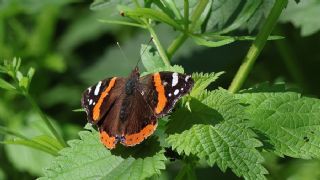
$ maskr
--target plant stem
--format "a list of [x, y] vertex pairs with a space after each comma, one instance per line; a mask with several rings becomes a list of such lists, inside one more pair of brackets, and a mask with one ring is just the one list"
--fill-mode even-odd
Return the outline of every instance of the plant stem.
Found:
[[167, 49], [167, 53], [169, 58], [171, 58], [176, 51], [178, 50], [188, 37], [187, 34], [183, 33], [184, 34], [180, 34], [176, 39], [174, 39]]
[[197, 22], [199, 18], [203, 12], [207, 5], [209, 1], [210, 0], [200, 0], [200, 1], [191, 17], [191, 22], [190, 31], [193, 32], [196, 27]]
[[161, 44], [159, 39], [153, 28], [151, 26], [147, 21], [148, 20], [144, 20], [145, 22], [145, 24], [151, 35], [153, 39], [153, 41], [158, 51], [161, 58], [166, 66], [170, 66], [170, 62], [168, 57], [166, 53], [166, 52]]
[[184, 0], [184, 18], [185, 28], [185, 32], [188, 32], [189, 30], [189, 0]]
[[64, 140], [63, 139], [56, 130], [52, 124], [49, 120], [48, 118], [42, 111], [38, 105], [35, 101], [30, 95], [31, 94], [25, 93], [25, 96], [31, 104], [32, 106], [37, 112], [41, 117], [41, 118], [47, 126], [48, 127], [50, 131], [54, 136], [60, 143], [63, 147], [65, 147], [67, 146]]
[[271, 33], [283, 9], [286, 5], [287, 4], [287, 0], [276, 0], [274, 5], [270, 13], [257, 36], [250, 48], [240, 67], [237, 72], [229, 88], [229, 91], [233, 93], [237, 92], [242, 86], [251, 70], [254, 64], [254, 63], [258, 56], [261, 52], [265, 45], [268, 37]]
[[[191, 17], [191, 21], [192, 23], [189, 28], [189, 17], [188, 18], [188, 29], [185, 29], [185, 33], [181, 34], [175, 39], [173, 41], [169, 46], [167, 50], [168, 57], [171, 58], [176, 51], [180, 48], [183, 43], [187, 40], [189, 31], [190, 32], [193, 32], [196, 25], [196, 22], [199, 18], [203, 12], [209, 1], [207, 0], [201, 0], [198, 4], [194, 12]], [[184, 16], [186, 16], [186, 9], [185, 10]], [[185, 6], [184, 9], [187, 6], [185, 2]], [[189, 10], [188, 8], [188, 12], [189, 13]], [[188, 14], [188, 16], [190, 15]]]

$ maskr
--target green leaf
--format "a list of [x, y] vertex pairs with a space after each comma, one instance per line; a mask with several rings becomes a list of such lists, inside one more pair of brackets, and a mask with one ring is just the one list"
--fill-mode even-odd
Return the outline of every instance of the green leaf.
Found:
[[199, 45], [210, 47], [217, 47], [232, 43], [233, 42], [235, 41], [235, 38], [231, 37], [227, 37], [227, 36], [224, 38], [220, 40], [215, 41], [207, 40], [205, 37], [192, 35], [193, 36], [190, 36], [195, 43]]
[[264, 140], [265, 148], [269, 150], [274, 151], [281, 156], [285, 155], [291, 157], [308, 159], [311, 158], [320, 158], [320, 140], [319, 136], [320, 126], [320, 100], [315, 98], [303, 97], [298, 93], [294, 92], [271, 92], [267, 89], [264, 93], [262, 89], [251, 89], [250, 92], [244, 92], [235, 96], [240, 99], [241, 102], [247, 104], [246, 110], [254, 127]]
[[261, 3], [261, 1], [260, 0], [256, 1], [258, 0], [251, 1], [253, 0], [247, 0], [241, 11], [238, 15], [236, 19], [229, 25], [225, 28], [218, 32], [220, 34], [224, 34], [232, 31], [237, 29], [241, 26], [246, 22], [249, 20], [249, 19], [254, 13]]
[[246, 25], [245, 25], [242, 27], [246, 28], [251, 32], [256, 29], [257, 29], [262, 25], [260, 24], [264, 23], [270, 12], [274, 4], [275, 0], [266, 0], [268, 1], [263, 0], [259, 7], [251, 17], [248, 21]]
[[132, 148], [119, 147], [112, 151], [105, 148], [99, 140], [97, 131], [91, 130], [94, 132], [83, 131], [79, 133], [81, 139], [69, 141], [70, 147], [64, 149], [60, 152], [61, 156], [57, 157], [49, 167], [45, 169], [45, 176], [39, 179], [63, 179], [72, 177], [76, 179], [144, 179], [160, 173], [160, 170], [165, 168], [164, 162], [166, 159], [161, 149], [155, 138], [149, 138], [143, 143]]
[[224, 90], [218, 90], [208, 93], [207, 97], [200, 102], [195, 100], [190, 101], [191, 113], [189, 110], [181, 108], [171, 116], [171, 119], [168, 124], [168, 132], [172, 134], [167, 138], [167, 142], [180, 154], [184, 154], [188, 155], [192, 154], [196, 156], [211, 166], [217, 164], [220, 169], [224, 171], [229, 167], [236, 175], [241, 176], [247, 179], [264, 179], [264, 176], [267, 172], [261, 164], [263, 159], [259, 152], [255, 148], [261, 146], [261, 143], [255, 139], [255, 135], [250, 129], [250, 127], [246, 119], [244, 108], [236, 98]]
[[181, 26], [174, 20], [171, 18], [166, 14], [160, 11], [148, 8], [135, 8], [134, 10], [130, 10], [120, 9], [121, 10], [124, 12], [125, 16], [137, 18], [138, 17], [143, 17], [148, 18], [165, 23], [169, 25], [178, 30], [182, 30]]
[[289, 1], [287, 8], [282, 12], [280, 19], [281, 22], [291, 22], [295, 27], [300, 28], [301, 28], [301, 35], [304, 36], [308, 36], [313, 34], [319, 31], [320, 29], [319, 17], [320, 15], [320, 1], [318, 0], [305, 0], [298, 3], [298, 4], [292, 1]]
[[142, 62], [147, 71], [152, 71], [152, 70], [157, 68], [161, 68], [165, 67], [165, 65], [161, 59], [161, 58], [157, 50], [151, 46], [149, 44], [148, 46], [143, 44], [142, 44], [140, 52]]
[[173, 65], [175, 66], [169, 66], [161, 67], [153, 69], [149, 70], [151, 71], [144, 72], [140, 75], [142, 76], [146, 76], [145, 75], [157, 72], [166, 71], [173, 72], [182, 73], [183, 75], [184, 71], [183, 67], [178, 65]]
[[22, 77], [19, 81], [19, 86], [25, 89], [28, 89], [29, 85], [29, 81], [28, 77]]
[[191, 96], [196, 96], [202, 92], [213, 82], [219, 78], [219, 76], [223, 74], [225, 72], [220, 72], [216, 73], [204, 73], [206, 74], [200, 73], [194, 73], [193, 72], [192, 77], [195, 82], [194, 86], [191, 92]]
[[57, 156], [60, 149], [62, 149], [62, 147], [57, 140], [53, 138], [46, 135], [41, 135], [43, 136], [38, 136], [31, 139], [18, 139], [6, 140], [0, 143], [6, 144], [21, 145], [28, 147], [45, 152], [54, 156]]
[[6, 81], [2, 79], [0, 79], [0, 88], [2, 88], [8, 90], [15, 90], [15, 87], [11, 85], [11, 84]]
[[121, 1], [117, 0], [94, 0], [94, 2], [90, 5], [90, 9], [95, 11], [96, 10], [103, 10], [107, 7], [114, 5], [115, 3], [124, 4], [129, 4], [133, 2], [129, 0], [119, 0]]

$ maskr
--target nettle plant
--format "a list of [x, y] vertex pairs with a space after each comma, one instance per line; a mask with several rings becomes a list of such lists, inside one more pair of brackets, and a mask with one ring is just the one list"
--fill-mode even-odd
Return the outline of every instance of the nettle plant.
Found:
[[[20, 60], [15, 60], [0, 67], [1, 72], [6, 73], [14, 79], [15, 84], [11, 84], [2, 79], [0, 83], [0, 87], [9, 90], [14, 90], [26, 96], [38, 111], [55, 137], [43, 136], [30, 139], [5, 128], [0, 131], [16, 136], [18, 140], [4, 142], [26, 145], [49, 153], [57, 157], [49, 167], [45, 168], [43, 179], [143, 179], [159, 176], [173, 160], [181, 161], [183, 165], [176, 179], [196, 178], [194, 170], [198, 165], [205, 166], [217, 166], [224, 172], [228, 167], [238, 176], [247, 179], [265, 179], [268, 172], [262, 164], [264, 160], [262, 152], [270, 152], [281, 157], [286, 156], [303, 159], [320, 158], [320, 117], [320, 101], [315, 98], [305, 97], [298, 93], [290, 90], [283, 85], [272, 85], [264, 84], [248, 89], [240, 90], [243, 83], [246, 79], [255, 61], [268, 39], [275, 39], [282, 38], [270, 34], [280, 14], [287, 4], [286, 0], [269, 1], [267, 2], [254, 0], [240, 1], [212, 1], [208, 0], [160, 1], [146, 0], [142, 2], [133, 0], [113, 1], [96, 0], [92, 5], [92, 10], [117, 7], [118, 11], [115, 16], [111, 16], [102, 22], [138, 27], [147, 30], [152, 37], [156, 49], [150, 46], [142, 45], [142, 49], [147, 48], [146, 52], [141, 54], [143, 64], [146, 70], [143, 74], [161, 71], [185, 72], [183, 67], [175, 65], [171, 67], [170, 60], [185, 41], [190, 38], [197, 44], [209, 47], [217, 47], [240, 40], [254, 40], [243, 62], [233, 80], [228, 91], [222, 88], [211, 90], [205, 89], [224, 73], [192, 73], [195, 84], [193, 90], [177, 104], [174, 111], [168, 116], [158, 120], [159, 125], [154, 135], [135, 147], [128, 148], [121, 146], [111, 151], [105, 148], [99, 140], [98, 132], [88, 124], [79, 134], [81, 139], [68, 141], [68, 147], [41, 110], [30, 96], [27, 90], [33, 74], [32, 68], [26, 76], [19, 72]], [[159, 22], [172, 27], [179, 34], [166, 49], [163, 45], [154, 28]], [[232, 31], [242, 28], [254, 29], [259, 24], [261, 27], [256, 37], [248, 36], [236, 36], [228, 35]], [[260, 25], [258, 19], [262, 19], [266, 4], [272, 5], [269, 13]], [[232, 16], [233, 21], [227, 21]]]

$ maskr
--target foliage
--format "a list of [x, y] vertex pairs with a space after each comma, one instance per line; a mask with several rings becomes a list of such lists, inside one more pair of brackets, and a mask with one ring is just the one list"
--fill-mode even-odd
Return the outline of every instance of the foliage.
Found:
[[[309, 94], [319, 96], [318, 76], [314, 74], [320, 64], [315, 60], [319, 50], [311, 51], [319, 41], [312, 41], [319, 31], [319, 24], [316, 20], [320, 3], [316, 0], [295, 1], [291, 0], [268, 1], [258, 0], [186, 0], [182, 1], [134, 0], [94, 0], [91, 5], [74, 1], [32, 1], [24, 2], [15, 0], [0, 2], [0, 59], [7, 59], [0, 67], [0, 137], [1, 147], [0, 179], [33, 179], [38, 176], [42, 179], [123, 179], [190, 179], [214, 177], [232, 178], [236, 176], [247, 179], [285, 179], [318, 178], [319, 158], [319, 131], [320, 101], [315, 97], [310, 97], [291, 87], [296, 84]], [[136, 64], [140, 67], [142, 76], [159, 71], [168, 71], [191, 74], [195, 82], [192, 92], [180, 100], [170, 115], [158, 120], [158, 127], [155, 133], [141, 144], [129, 148], [120, 146], [110, 152], [99, 142], [98, 133], [92, 126], [81, 128], [85, 122], [84, 114], [71, 111], [79, 108], [79, 100], [83, 89], [106, 76], [126, 76]], [[290, 22], [301, 29], [301, 35], [310, 39], [298, 38], [297, 31], [285, 22]], [[273, 82], [286, 81], [285, 85], [268, 83], [252, 86], [267, 80]], [[292, 57], [305, 60], [301, 66]], [[252, 43], [246, 55], [242, 52]], [[300, 51], [289, 50], [290, 45]], [[121, 44], [120, 50], [113, 44]], [[264, 46], [273, 42], [276, 46]], [[239, 59], [245, 56], [241, 66]], [[238, 69], [236, 76], [231, 75]], [[233, 86], [226, 87], [232, 81]], [[289, 26], [290, 33], [286, 32]], [[262, 59], [256, 63], [257, 58]]]

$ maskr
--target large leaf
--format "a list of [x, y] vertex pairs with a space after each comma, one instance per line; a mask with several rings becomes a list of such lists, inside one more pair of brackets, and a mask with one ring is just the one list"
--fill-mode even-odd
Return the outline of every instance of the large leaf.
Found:
[[283, 12], [280, 18], [281, 23], [282, 22], [291, 22], [294, 26], [302, 28], [301, 29], [301, 35], [304, 36], [312, 35], [320, 30], [319, 15], [320, 17], [320, 1], [318, 0], [304, 0], [299, 3], [298, 4], [292, 1], [289, 1], [289, 3], [287, 7]]
[[255, 128], [264, 140], [265, 147], [274, 151], [280, 155], [285, 155], [298, 158], [320, 158], [320, 140], [319, 136], [320, 128], [320, 100], [315, 98], [303, 97], [298, 93], [294, 92], [286, 92], [282, 90], [278, 92], [270, 92], [267, 88], [264, 93], [262, 89], [251, 89], [250, 91], [246, 91], [236, 96], [242, 101], [240, 102], [247, 104], [246, 111], [250, 115], [250, 119]]
[[210, 165], [217, 164], [222, 171], [225, 171], [229, 167], [236, 175], [245, 177], [247, 179], [264, 179], [264, 176], [267, 172], [261, 164], [263, 159], [259, 152], [255, 148], [261, 146], [261, 143], [255, 139], [255, 134], [251, 131], [246, 119], [244, 108], [232, 95], [223, 90], [218, 90], [207, 93], [207, 97], [200, 102], [196, 100], [192, 100], [188, 103], [191, 110], [185, 109], [180, 109], [171, 116], [171, 120], [168, 124], [168, 128], [167, 132], [171, 134], [167, 139], [168, 143], [180, 154], [191, 154], [195, 155], [203, 161]]
[[81, 139], [69, 141], [70, 148], [66, 148], [61, 151], [61, 156], [57, 157], [51, 165], [45, 171], [45, 177], [39, 179], [68, 179], [71, 177], [74, 179], [144, 179], [160, 173], [160, 170], [165, 168], [164, 162], [166, 159], [158, 143], [154, 138], [150, 138], [143, 143], [133, 148], [127, 148], [119, 147], [111, 152], [105, 148], [99, 140], [97, 131], [91, 130], [94, 132], [84, 131], [79, 133]]

